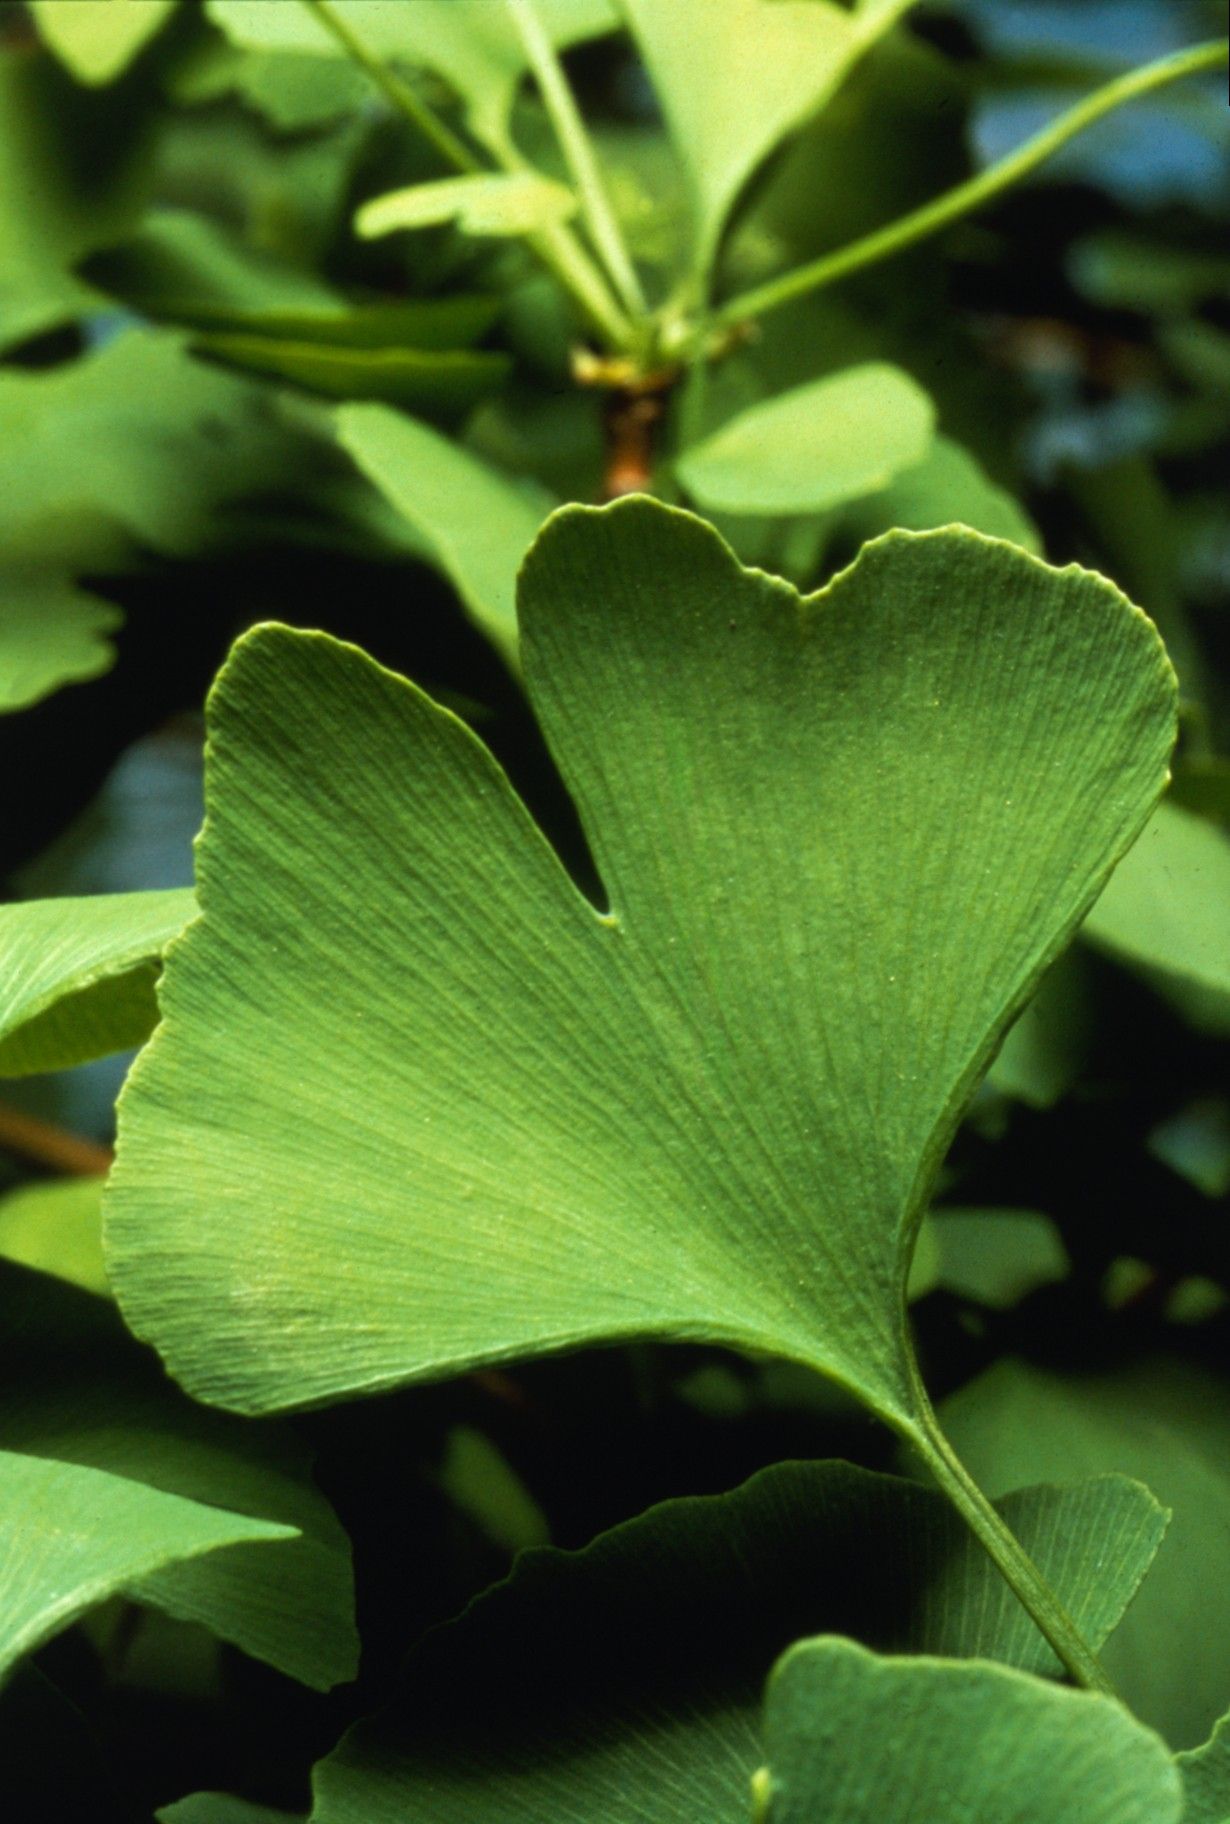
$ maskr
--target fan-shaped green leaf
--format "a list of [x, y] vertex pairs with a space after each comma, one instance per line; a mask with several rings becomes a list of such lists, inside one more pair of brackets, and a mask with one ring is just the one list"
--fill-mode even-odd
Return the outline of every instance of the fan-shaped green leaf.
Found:
[[[474, 1602], [460, 1620], [428, 1637], [411, 1656], [401, 1693], [378, 1717], [355, 1728], [317, 1772], [317, 1824], [462, 1824], [480, 1812], [487, 1824], [591, 1815], [619, 1824], [678, 1817], [681, 1824], [740, 1824], [747, 1814], [749, 1781], [763, 1758], [759, 1713], [763, 1682], [777, 1654], [803, 1631], [852, 1629], [884, 1650], [980, 1654], [1041, 1672], [1057, 1665], [989, 1560], [937, 1491], [835, 1462], [778, 1464], [727, 1495], [667, 1502], [601, 1536], [581, 1552], [535, 1551], [522, 1555], [508, 1580]], [[1113, 1477], [1074, 1488], [1026, 1490], [1002, 1503], [1003, 1515], [1098, 1641], [1113, 1627], [1157, 1547], [1164, 1516], [1141, 1486]]]
[[765, 1719], [768, 1779], [760, 1783], [765, 1824], [933, 1824], [1022, 1824], [1177, 1824], [1183, 1812], [1179, 1776], [1162, 1742], [1111, 1699], [1045, 1685], [1018, 1672], [983, 1664], [957, 1665], [934, 1659], [880, 1659], [846, 1639], [816, 1639], [793, 1646], [774, 1670], [767, 1693]]
[[745, 514], [801, 514], [819, 511], [882, 490], [899, 471], [910, 469], [924, 458], [932, 437], [934, 410], [926, 394], [901, 370], [883, 363], [868, 363], [808, 383], [749, 407], [685, 452], [676, 466], [687, 492], [708, 509]]
[[910, 1433], [920, 1414], [903, 1304], [912, 1234], [956, 1120], [1008, 1023], [1080, 918], [1160, 790], [1171, 738], [1172, 679], [1152, 627], [1105, 581], [964, 532], [889, 535], [816, 598], [739, 565], [708, 526], [654, 502], [557, 514], [522, 570], [520, 605], [529, 691], [583, 819], [612, 910], [601, 914], [580, 897], [485, 749], [452, 716], [351, 648], [273, 627], [241, 641], [211, 696], [207, 827], [197, 854], [203, 917], [174, 949], [163, 987], [164, 1025], [124, 1090], [119, 1159], [108, 1193], [109, 1272], [130, 1320], [197, 1395], [248, 1410], [283, 1408], [603, 1337], [707, 1338], [809, 1361]]
[[0, 907], [0, 1075], [24, 1075], [55, 1070], [142, 1044], [158, 1020], [154, 986], [162, 951], [193, 914], [196, 902], [190, 890], [165, 891], [24, 902]]

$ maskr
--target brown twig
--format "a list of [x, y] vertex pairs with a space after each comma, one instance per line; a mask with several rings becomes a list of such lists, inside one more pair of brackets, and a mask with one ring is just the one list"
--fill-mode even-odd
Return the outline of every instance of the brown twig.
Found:
[[109, 1170], [114, 1156], [110, 1147], [84, 1138], [6, 1104], [0, 1104], [0, 1147], [52, 1172], [69, 1175], [92, 1176], [105, 1175]]

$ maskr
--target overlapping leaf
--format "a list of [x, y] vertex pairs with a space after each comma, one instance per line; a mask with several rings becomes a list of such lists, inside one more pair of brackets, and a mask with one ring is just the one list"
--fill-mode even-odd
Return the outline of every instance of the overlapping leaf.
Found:
[[29, 707], [65, 684], [85, 681], [108, 669], [114, 656], [107, 635], [115, 630], [122, 618], [117, 607], [78, 587], [61, 571], [27, 563], [6, 564], [0, 559], [0, 713]]
[[196, 901], [189, 890], [165, 891], [24, 902], [0, 907], [0, 1075], [23, 1075], [56, 1070], [142, 1044], [158, 1020], [154, 986], [162, 951], [193, 914]]
[[[850, 1631], [886, 1650], [981, 1654], [1041, 1673], [1056, 1663], [989, 1560], [936, 1490], [838, 1463], [778, 1464], [725, 1496], [670, 1501], [598, 1538], [578, 1554], [543, 1549], [523, 1555], [508, 1580], [476, 1601], [459, 1621], [427, 1638], [411, 1657], [402, 1691], [381, 1715], [355, 1729], [318, 1771], [316, 1819], [322, 1824], [461, 1824], [479, 1814], [491, 1824], [591, 1815], [619, 1824], [666, 1819], [738, 1824], [748, 1815], [750, 1777], [764, 1757], [759, 1715], [762, 1686], [776, 1656], [803, 1631]], [[1099, 1642], [1114, 1627], [1155, 1550], [1164, 1518], [1143, 1487], [1112, 1477], [1071, 1489], [1026, 1489], [1001, 1504], [1004, 1516]]]
[[980, 1824], [1063, 1824], [1178, 1824], [1184, 1806], [1178, 1773], [1160, 1740], [1111, 1699], [1047, 1686], [1013, 1671], [985, 1665], [956, 1665], [933, 1659], [880, 1659], [848, 1640], [820, 1639], [799, 1643], [786, 1654], [773, 1673], [766, 1700], [767, 1780], [760, 1785], [763, 1824], [906, 1824], [977, 1819]]
[[337, 417], [341, 441], [359, 466], [426, 541], [433, 556], [451, 580], [475, 621], [506, 655], [516, 651], [515, 585], [519, 564], [556, 502], [544, 489], [525, 479], [516, 479], [423, 424], [373, 405], [344, 407]]
[[[491, 145], [504, 146], [517, 83], [525, 69], [525, 52], [507, 8], [483, 0], [417, 0], [409, 8], [399, 0], [346, 0], [345, 19], [350, 29], [376, 56], [433, 71], [463, 100], [472, 132]], [[298, 0], [264, 0], [255, 8], [246, 0], [208, 0], [207, 11], [215, 23], [238, 43], [259, 51], [294, 51], [337, 56], [344, 54], [325, 26]], [[558, 44], [567, 45], [612, 30], [619, 22], [609, 0], [537, 0], [544, 26]]]
[[1144, 975], [1198, 1025], [1220, 1033], [1230, 1033], [1230, 840], [1217, 826], [1169, 802], [1158, 809], [1120, 875], [1098, 901], [1084, 927], [1086, 938]]
[[1184, 1824], [1226, 1824], [1230, 1817], [1230, 1717], [1221, 1719], [1208, 1742], [1198, 1749], [1181, 1754], [1177, 1758], [1182, 1775], [1185, 1795]]
[[1005, 1028], [1139, 827], [1160, 787], [1171, 737], [1171, 677], [1152, 627], [1099, 577], [1045, 566], [973, 533], [891, 534], [817, 598], [740, 567], [709, 527], [657, 504], [636, 499], [606, 510], [566, 509], [544, 531], [522, 574], [520, 609], [529, 691], [583, 819], [612, 910], [601, 914], [579, 897], [485, 749], [412, 687], [330, 639], [267, 628], [242, 641], [212, 694], [208, 825], [198, 855], [202, 918], [174, 950], [164, 983], [164, 1025], [126, 1088], [108, 1216], [110, 1273], [129, 1319], [197, 1395], [248, 1410], [287, 1407], [603, 1337], [709, 1338], [795, 1357], [827, 1371], [907, 1432], [920, 1415], [902, 1308], [912, 1233], [955, 1122]]
[[1146, 1360], [1117, 1372], [1061, 1375], [1006, 1358], [961, 1390], [940, 1410], [945, 1429], [975, 1476], [992, 1494], [1038, 1478], [1118, 1470], [1142, 1478], [1173, 1511], [1173, 1521], [1150, 1578], [1105, 1654], [1107, 1670], [1133, 1711], [1179, 1748], [1199, 1744], [1225, 1709], [1230, 1682], [1230, 1599], [1225, 1571], [1230, 1549], [1230, 1427], [1224, 1380], [1165, 1358]]
[[726, 512], [752, 514], [800, 514], [818, 512], [883, 489], [899, 474], [918, 465], [926, 455], [932, 439], [934, 409], [926, 394], [901, 369], [873, 362], [829, 375], [750, 406], [686, 452], [676, 467], [686, 490], [704, 506]]
[[7, 1664], [116, 1590], [194, 1622], [320, 1689], [354, 1675], [355, 1655], [348, 1541], [312, 1484], [302, 1448], [276, 1427], [253, 1428], [195, 1408], [172, 1389], [127, 1337], [109, 1303], [6, 1262], [0, 1266], [0, 1364], [6, 1391], [0, 1418], [0, 1539], [5, 1621], [0, 1656]]
[[823, 105], [868, 46], [908, 7], [912, 0], [887, 0], [852, 11], [829, 0], [673, 0], [665, 7], [656, 0], [625, 0], [629, 16], [693, 192], [698, 266], [705, 268], [712, 258], [727, 217], [742, 188], [773, 147]]

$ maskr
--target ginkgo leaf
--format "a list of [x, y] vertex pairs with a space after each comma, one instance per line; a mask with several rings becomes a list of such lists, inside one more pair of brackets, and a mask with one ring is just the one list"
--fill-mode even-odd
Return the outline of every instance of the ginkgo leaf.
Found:
[[517, 571], [527, 551], [557, 501], [541, 487], [505, 472], [420, 422], [372, 404], [343, 407], [337, 418], [340, 440], [359, 466], [425, 540], [477, 624], [509, 658], [515, 654], [517, 636], [515, 594]]
[[929, 1659], [882, 1659], [846, 1639], [801, 1641], [782, 1657], [769, 1683], [765, 1711], [767, 1777], [757, 1781], [758, 1818], [769, 1824], [934, 1824], [1019, 1824], [1027, 1817], [1032, 1824], [1178, 1824], [1183, 1809], [1179, 1775], [1160, 1739], [1109, 1698], [1050, 1686], [1006, 1668]]
[[29, 707], [66, 684], [85, 681], [107, 671], [115, 654], [107, 637], [122, 621], [120, 609], [77, 586], [63, 572], [29, 564], [6, 564], [0, 557], [0, 713]]
[[1230, 838], [1216, 825], [1169, 802], [1160, 806], [1112, 884], [1100, 898], [1082, 929], [1086, 938], [1140, 973], [1198, 1025], [1220, 1034], [1230, 1033]]
[[294, 1814], [225, 1793], [201, 1792], [189, 1796], [159, 1810], [157, 1817], [160, 1824], [302, 1824], [301, 1814]]
[[196, 910], [191, 890], [165, 891], [29, 901], [0, 907], [0, 1075], [17, 1076], [56, 1070], [141, 1044], [159, 1019], [154, 990], [161, 953]]
[[176, 0], [70, 0], [33, 0], [32, 12], [41, 37], [79, 80], [90, 85], [102, 85], [118, 77], [166, 22], [176, 5]]
[[884, 489], [862, 500], [852, 502], [842, 517], [842, 529], [862, 541], [892, 527], [923, 530], [959, 523], [990, 536], [1003, 538], [1041, 555], [1041, 542], [1037, 529], [1014, 496], [990, 480], [970, 452], [946, 436], [936, 436], [920, 462], [896, 473]]
[[748, 514], [802, 514], [816, 512], [881, 490], [901, 471], [910, 469], [924, 458], [932, 438], [935, 411], [929, 398], [904, 371], [883, 363], [869, 363], [812, 381], [747, 408], [683, 454], [675, 466], [685, 488], [700, 504], [718, 511]]
[[1184, 1824], [1230, 1824], [1230, 1717], [1223, 1717], [1217, 1725], [1209, 1741], [1199, 1748], [1182, 1753], [1176, 1757], [1182, 1776], [1185, 1802], [1183, 1814]]
[[567, 186], [528, 170], [505, 173], [487, 173], [447, 178], [389, 192], [364, 203], [355, 216], [355, 229], [361, 238], [374, 239], [394, 232], [453, 222], [464, 232], [480, 236], [522, 236], [557, 224], [576, 212], [576, 199]]
[[[409, 7], [401, 0], [345, 0], [345, 23], [370, 52], [383, 59], [434, 72], [463, 100], [470, 129], [487, 144], [503, 149], [508, 144], [508, 124], [518, 83], [525, 69], [525, 50], [506, 6], [486, 0], [417, 0]], [[207, 12], [212, 21], [237, 43], [259, 51], [295, 51], [336, 56], [344, 55], [336, 39], [300, 0], [263, 0], [255, 7], [247, 0], [207, 0]], [[610, 0], [536, 0], [545, 30], [562, 47], [615, 29], [620, 20]]]
[[[348, 1539], [311, 1480], [308, 1457], [294, 1436], [278, 1425], [253, 1426], [195, 1406], [169, 1385], [145, 1352], [134, 1346], [110, 1303], [38, 1273], [0, 1262], [0, 1363], [6, 1391], [0, 1418], [0, 1563], [3, 1567], [5, 1634], [0, 1656], [21, 1653], [115, 1590], [178, 1618], [190, 1620], [319, 1690], [354, 1676], [357, 1655]], [[202, 1545], [184, 1553], [178, 1542], [199, 1540]], [[63, 1532], [53, 1521], [63, 1503]]]
[[293, 1529], [189, 1501], [106, 1471], [0, 1450], [0, 1559], [6, 1568], [0, 1580], [0, 1678], [17, 1661], [105, 1597], [173, 1563], [244, 1542], [293, 1538]]
[[777, 144], [823, 105], [866, 49], [906, 10], [913, 0], [884, 0], [857, 13], [830, 0], [670, 0], [623, 0], [690, 185], [696, 222], [696, 263], [702, 271], [710, 265], [729, 212], [748, 179]]
[[[936, 1490], [836, 1462], [777, 1464], [726, 1495], [668, 1501], [600, 1536], [579, 1553], [544, 1548], [521, 1555], [510, 1576], [414, 1649], [396, 1698], [376, 1717], [357, 1726], [317, 1770], [317, 1824], [364, 1824], [387, 1817], [409, 1824], [463, 1824], [480, 1812], [486, 1824], [591, 1815], [615, 1824], [651, 1819], [743, 1824], [751, 1776], [764, 1758], [759, 1715], [762, 1687], [774, 1660], [800, 1633], [852, 1630], [883, 1650], [990, 1656], [1038, 1673], [1058, 1666], [988, 1558]], [[1145, 1489], [1120, 1477], [1070, 1487], [1021, 1490], [1001, 1504], [1003, 1515], [1098, 1641], [1114, 1627], [1156, 1549], [1164, 1518]]]
[[914, 1231], [951, 1134], [998, 1041], [1147, 815], [1162, 784], [1173, 731], [1173, 678], [1151, 624], [1102, 579], [963, 532], [888, 535], [815, 598], [740, 565], [709, 526], [654, 501], [555, 515], [526, 559], [519, 602], [527, 686], [586, 829], [611, 910], [600, 913], [580, 896], [485, 749], [455, 718], [362, 654], [327, 638], [266, 627], [241, 640], [211, 694], [206, 827], [197, 851], [201, 918], [171, 950], [162, 990], [163, 1025], [126, 1085], [107, 1211], [109, 1274], [129, 1320], [197, 1396], [247, 1411], [292, 1407], [600, 1338], [702, 1338], [799, 1359], [836, 1378], [911, 1437], [925, 1413], [904, 1323], [904, 1292]]

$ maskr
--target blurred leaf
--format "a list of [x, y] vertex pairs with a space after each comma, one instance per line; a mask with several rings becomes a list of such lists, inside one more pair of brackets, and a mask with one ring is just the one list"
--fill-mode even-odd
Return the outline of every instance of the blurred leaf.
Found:
[[0, 497], [5, 501], [6, 523], [0, 527], [0, 549], [28, 562], [41, 558], [63, 568], [113, 567], [136, 545], [167, 553], [192, 554], [218, 540], [219, 508], [250, 490], [270, 488], [291, 474], [295, 441], [279, 422], [264, 390], [189, 358], [180, 339], [165, 331], [133, 331], [79, 360], [45, 371], [0, 371]]
[[101, 1216], [102, 1178], [80, 1177], [28, 1184], [0, 1198], [0, 1257], [63, 1279], [87, 1291], [109, 1297], [109, 1288], [103, 1263]]
[[73, 272], [77, 263], [94, 247], [125, 232], [135, 217], [150, 182], [142, 117], [131, 101], [85, 95], [48, 59], [24, 47], [0, 45], [0, 351], [98, 309], [102, 299]]
[[302, 1824], [302, 1814], [294, 1814], [226, 1794], [203, 1792], [192, 1795], [160, 1809], [157, 1815], [160, 1824]]
[[1007, 1310], [1037, 1288], [1066, 1279], [1071, 1267], [1056, 1225], [1047, 1216], [1032, 1210], [945, 1208], [932, 1211], [928, 1220], [940, 1254], [934, 1284], [992, 1309]]
[[1148, 1150], [1210, 1198], [1220, 1198], [1230, 1192], [1230, 1103], [1223, 1097], [1210, 1097], [1195, 1101], [1153, 1129], [1148, 1136]]
[[1178, 1774], [1162, 1742], [1112, 1699], [1050, 1687], [1003, 1668], [926, 1659], [878, 1659], [849, 1640], [819, 1639], [799, 1642], [778, 1662], [768, 1685], [765, 1714], [768, 1801], [758, 1816], [772, 1824], [907, 1824], [978, 1819], [978, 1824], [1016, 1824], [1027, 1815], [1032, 1824], [1179, 1824], [1183, 1801]]
[[429, 298], [354, 303], [315, 275], [250, 248], [217, 223], [182, 209], [149, 213], [135, 237], [95, 255], [87, 265], [91, 279], [143, 313], [215, 332], [244, 333], [335, 347], [446, 350], [468, 346], [488, 332], [502, 307], [499, 297], [461, 293]]
[[1042, 549], [1040, 536], [1030, 516], [1011, 494], [991, 481], [972, 454], [945, 436], [936, 436], [921, 461], [899, 470], [884, 489], [843, 507], [839, 525], [860, 543], [893, 527], [922, 531], [958, 523], [989, 536], [1002, 538], [1040, 556]]
[[529, 171], [458, 176], [403, 188], [372, 199], [361, 206], [355, 217], [356, 232], [364, 240], [447, 222], [453, 222], [463, 232], [480, 236], [517, 236], [532, 234], [569, 218], [576, 210], [576, 198], [567, 186]]
[[1143, 1480], [1173, 1512], [1173, 1520], [1149, 1578], [1104, 1653], [1105, 1668], [1132, 1710], [1179, 1748], [1199, 1743], [1225, 1708], [1230, 1685], [1230, 1579], [1223, 1574], [1230, 1557], [1230, 1402], [1225, 1381], [1169, 1358], [1147, 1359], [1106, 1374], [1057, 1374], [1006, 1357], [943, 1404], [941, 1419], [958, 1453], [983, 1486], [995, 1493], [1043, 1478], [1070, 1478], [1116, 1470]]
[[177, 0], [68, 0], [30, 0], [33, 16], [42, 38], [79, 80], [90, 85], [104, 85], [119, 76], [170, 17]]
[[[936, 1490], [835, 1462], [777, 1464], [726, 1495], [668, 1501], [596, 1538], [580, 1553], [545, 1549], [522, 1554], [508, 1579], [476, 1600], [459, 1620], [427, 1637], [410, 1656], [402, 1688], [387, 1709], [353, 1729], [316, 1772], [317, 1824], [367, 1824], [386, 1817], [408, 1824], [520, 1824], [520, 1820], [594, 1816], [618, 1824], [670, 1816], [692, 1824], [744, 1824], [750, 1778], [760, 1759], [760, 1690], [775, 1656], [802, 1631], [851, 1629], [886, 1649], [986, 1655], [1042, 1672], [1056, 1663], [984, 1553]], [[1164, 1519], [1146, 1491], [1117, 1477], [1075, 1488], [1026, 1490], [1004, 1504], [1004, 1516], [1098, 1640], [1114, 1626], [1157, 1546]]]
[[154, 989], [161, 953], [196, 911], [193, 893], [178, 890], [24, 902], [0, 906], [0, 1075], [18, 1076], [60, 1069], [143, 1043], [159, 1018]]
[[543, 489], [494, 467], [423, 424], [375, 405], [344, 408], [338, 415], [339, 438], [361, 469], [424, 538], [435, 560], [457, 589], [472, 618], [510, 660], [516, 653], [515, 583], [519, 565], [556, 502]]
[[703, 274], [712, 262], [728, 215], [748, 180], [778, 143], [824, 105], [863, 51], [905, 11], [912, 0], [889, 0], [856, 14], [828, 0], [670, 0], [625, 0], [626, 10], [692, 190], [695, 219], [694, 267]]
[[1086, 920], [1082, 933], [1094, 945], [1136, 971], [1198, 1027], [1214, 1033], [1230, 1033], [1230, 839], [1210, 823], [1166, 801], [1156, 812]]
[[[161, 990], [165, 1022], [124, 1089], [119, 1155], [108, 1191], [108, 1269], [130, 1320], [199, 1395], [248, 1410], [297, 1405], [603, 1338], [659, 1336], [766, 1350], [820, 1368], [912, 1436], [918, 1407], [901, 1310], [913, 1232], [949, 1138], [1005, 1027], [1070, 932], [1160, 790], [1171, 739], [1170, 677], [1153, 630], [1101, 577], [1048, 568], [1008, 546], [963, 532], [889, 535], [823, 593], [804, 602], [779, 580], [742, 570], [705, 523], [644, 498], [554, 514], [520, 572], [523, 653], [531, 697], [577, 802], [612, 911], [599, 913], [579, 893], [491, 758], [457, 720], [351, 647], [273, 627], [242, 640], [213, 690], [207, 828], [197, 853], [204, 915], [176, 947]], [[870, 1148], [853, 1110], [874, 1110], [877, 1144]]]
[[[0, 1263], [0, 1348], [5, 1385], [0, 1434], [6, 1473], [0, 1477], [0, 1514], [25, 1549], [2, 1553], [10, 1581], [6, 1621], [27, 1604], [42, 1638], [115, 1589], [180, 1619], [192, 1621], [307, 1684], [322, 1690], [353, 1676], [357, 1659], [348, 1540], [312, 1481], [307, 1456], [293, 1434], [277, 1426], [243, 1424], [196, 1407], [167, 1383], [147, 1354], [134, 1346], [110, 1304], [52, 1279]], [[168, 1544], [182, 1539], [210, 1556], [173, 1565]], [[34, 1501], [45, 1503], [42, 1526], [30, 1520]]]
[[1185, 312], [1210, 299], [1230, 297], [1230, 255], [1208, 248], [1184, 247], [1120, 229], [1107, 229], [1079, 239], [1070, 250], [1067, 265], [1072, 281], [1083, 294], [1101, 306], [1162, 314]]
[[451, 1501], [474, 1521], [488, 1537], [510, 1554], [547, 1543], [550, 1535], [546, 1518], [507, 1460], [485, 1434], [469, 1426], [454, 1426], [449, 1433], [438, 1479]]
[[[704, 506], [731, 513], [798, 514], [818, 511], [875, 492], [925, 458], [932, 438], [935, 413], [928, 397], [903, 371], [881, 363], [871, 363], [829, 375], [749, 407], [683, 453], [675, 467], [686, 490]], [[812, 6], [817, 0], [796, 0], [796, 4]]]
[[341, 400], [371, 400], [410, 410], [458, 415], [501, 384], [511, 369], [510, 357], [498, 352], [430, 351], [385, 347], [331, 346], [326, 343], [289, 341], [269, 336], [229, 334], [197, 334], [193, 347], [231, 366], [300, 385], [326, 397]]
[[1182, 1824], [1230, 1824], [1230, 1717], [1223, 1717], [1209, 1741], [1200, 1748], [1181, 1754], [1177, 1757], [1183, 1780], [1185, 1800]]
[[988, 1073], [988, 1082], [995, 1090], [1035, 1108], [1052, 1108], [1069, 1090], [1080, 1074], [1094, 1025], [1082, 961], [1078, 953], [1070, 951], [1060, 957], [1043, 978], [1036, 993], [1011, 1028]]
[[108, 670], [115, 656], [107, 637], [123, 621], [120, 609], [79, 588], [67, 576], [29, 564], [9, 565], [0, 560], [0, 713], [26, 708], [67, 684], [88, 680]]
[[[427, 69], [439, 77], [464, 101], [469, 127], [484, 143], [503, 148], [507, 143], [507, 129], [517, 85], [525, 69], [525, 52], [507, 7], [484, 0], [417, 0], [410, 8], [395, 0], [345, 0], [345, 22], [368, 50], [383, 59]], [[335, 37], [297, 0], [264, 0], [256, 7], [247, 0], [207, 0], [207, 13], [214, 23], [240, 44], [259, 51], [294, 51], [338, 57], [344, 55]], [[537, 0], [537, 9], [547, 31], [558, 45], [567, 45], [613, 30], [619, 21], [609, 0]]]

